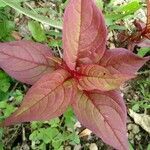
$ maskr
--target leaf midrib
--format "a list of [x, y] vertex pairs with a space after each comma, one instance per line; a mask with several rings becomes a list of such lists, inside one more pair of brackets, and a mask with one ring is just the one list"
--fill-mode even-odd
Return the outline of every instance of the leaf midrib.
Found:
[[26, 109], [22, 112], [15, 116], [16, 117], [17, 117], [21, 114], [27, 111], [29, 110], [27, 109], [29, 109], [41, 101], [45, 98], [51, 93], [55, 91], [55, 90], [61, 86], [66, 82], [68, 78], [66, 78], [62, 83], [54, 88], [54, 89], [49, 92], [47, 93], [49, 94], [47, 94], [36, 102], [32, 105]]

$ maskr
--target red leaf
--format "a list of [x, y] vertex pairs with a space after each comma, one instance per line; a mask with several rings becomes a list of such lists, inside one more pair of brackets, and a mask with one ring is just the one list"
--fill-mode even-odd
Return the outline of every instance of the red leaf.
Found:
[[150, 48], [150, 40], [149, 39], [145, 39], [143, 40], [136, 45], [143, 48], [144, 46], [145, 48], [147, 48], [145, 47]]
[[56, 62], [47, 58], [48, 57], [52, 57], [52, 54], [50, 49], [46, 46], [38, 43], [34, 43], [29, 41], [15, 41], [17, 42], [0, 43], [0, 67], [4, 70], [10, 75], [16, 79], [20, 81], [25, 83], [32, 84], [38, 80], [43, 74], [54, 71], [56, 66]]
[[149, 40], [150, 38], [150, 0], [147, 0], [147, 19], [146, 30], [144, 32], [145, 38], [146, 36]]
[[134, 77], [134, 76], [123, 74], [112, 74], [105, 68], [101, 66], [97, 65], [88, 65], [81, 67], [80, 73], [83, 75], [79, 78], [79, 85], [80, 89], [87, 90], [95, 90], [108, 91], [116, 89], [118, 89], [122, 83], [123, 84], [126, 81]]
[[[141, 32], [145, 29], [146, 25], [143, 21], [139, 20], [137, 20], [135, 19], [133, 23], [135, 26], [137, 31], [141, 34]], [[129, 36], [129, 35], [128, 34], [128, 36]], [[134, 34], [134, 36], [135, 36], [135, 35]]]
[[64, 59], [71, 70], [75, 69], [77, 63], [83, 63], [87, 64], [95, 62], [98, 62], [103, 55], [105, 50], [106, 42], [106, 38], [107, 34], [106, 27], [102, 13], [96, 6], [93, 0], [70, 0], [70, 1], [65, 11], [64, 17], [63, 36]]
[[128, 74], [126, 73], [131, 74], [135, 74], [140, 68], [141, 67], [145, 64], [144, 63], [150, 59], [150, 57], [144, 57], [146, 58], [139, 57], [128, 50], [121, 48], [117, 48], [115, 49], [109, 50], [105, 52], [104, 56], [101, 60], [99, 64], [105, 67], [111, 71], [111, 73], [117, 73]]
[[69, 74], [64, 70], [58, 70], [54, 72], [53, 73], [44, 75], [38, 82], [37, 81], [28, 92], [25, 97], [23, 102], [19, 109], [11, 116], [4, 121], [4, 125], [8, 126], [9, 125], [20, 122], [26, 122], [34, 120], [48, 120], [61, 115], [66, 109], [74, 95], [75, 89], [74, 91], [73, 84], [73, 80], [67, 80], [69, 76]]
[[150, 0], [147, 0], [147, 24], [150, 25]]
[[128, 146], [126, 128], [126, 114], [125, 105], [122, 98], [119, 94], [119, 93], [115, 91], [104, 93], [106, 92], [94, 92], [90, 93], [84, 92], [78, 92], [78, 95], [72, 105], [76, 115], [81, 123], [92, 131], [98, 136], [106, 143], [112, 146], [117, 149], [122, 150], [128, 150]]

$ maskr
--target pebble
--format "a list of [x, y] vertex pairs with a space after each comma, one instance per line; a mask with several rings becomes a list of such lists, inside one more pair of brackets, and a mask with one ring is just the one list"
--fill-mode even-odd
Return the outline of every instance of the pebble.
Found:
[[81, 145], [75, 145], [74, 150], [81, 150]]
[[89, 150], [98, 150], [98, 148], [96, 144], [95, 143], [92, 143], [91, 145], [90, 143]]
[[67, 146], [66, 145], [65, 150], [71, 150], [71, 146]]
[[138, 126], [134, 124], [129, 124], [128, 126], [128, 130], [132, 131], [134, 135], [135, 134], [136, 134], [140, 132], [139, 126]]
[[81, 128], [82, 127], [80, 122], [78, 121], [77, 121], [74, 126], [76, 130], [76, 128]]

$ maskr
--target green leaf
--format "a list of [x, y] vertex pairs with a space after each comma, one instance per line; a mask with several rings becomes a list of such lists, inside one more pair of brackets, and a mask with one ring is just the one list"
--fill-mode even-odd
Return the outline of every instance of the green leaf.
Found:
[[38, 148], [40, 150], [46, 150], [46, 145], [47, 144], [43, 143], [42, 144], [35, 148], [36, 150]]
[[5, 92], [7, 92], [10, 86], [10, 79], [7, 74], [6, 74], [2, 71], [0, 71], [0, 91]]
[[6, 39], [11, 36], [11, 33], [15, 26], [13, 22], [12, 21], [4, 20], [1, 22], [0, 23], [0, 30], [1, 28], [0, 33], [0, 39], [4, 39], [2, 40]]
[[150, 150], [150, 144], [148, 144], [147, 149], [148, 150]]
[[62, 138], [63, 141], [65, 141], [69, 140], [70, 144], [74, 145], [79, 144], [80, 144], [80, 139], [78, 134], [74, 131], [75, 132], [70, 133], [72, 132], [64, 132]]
[[96, 5], [102, 10], [103, 10], [104, 2], [101, 0], [96, 0]]
[[45, 133], [49, 138], [52, 142], [53, 138], [55, 138], [59, 133], [58, 129], [54, 128], [47, 128], [45, 131]]
[[134, 150], [134, 149], [130, 142], [129, 143], [129, 150]]
[[119, 7], [115, 8], [114, 12], [112, 14], [112, 12], [105, 15], [106, 24], [109, 25], [107, 26], [113, 25], [114, 22], [118, 20], [123, 19], [128, 16], [134, 13], [141, 8], [142, 8], [142, 6], [139, 2], [138, 0], [134, 1], [133, 1], [127, 4], [122, 5]]
[[52, 128], [57, 127], [59, 126], [60, 120], [59, 118], [54, 118], [56, 119], [52, 119], [49, 123], [49, 126], [50, 124]]
[[7, 6], [5, 3], [0, 0], [0, 7], [3, 7]]
[[60, 140], [53, 140], [52, 143], [53, 148], [56, 150], [63, 150], [63, 147], [60, 145], [62, 145], [62, 141]]
[[40, 128], [37, 130], [33, 131], [29, 138], [31, 140], [35, 141], [39, 140], [40, 142], [40, 140], [44, 142], [46, 144], [50, 143], [59, 133], [59, 131], [55, 128]]
[[62, 47], [62, 40], [58, 40], [52, 39], [54, 40], [52, 40], [47, 44], [51, 47]]
[[54, 30], [51, 30], [47, 32], [48, 35], [56, 37], [62, 38], [62, 33]]
[[137, 1], [133, 1], [127, 4], [123, 5], [122, 4], [119, 8], [118, 6], [118, 9], [115, 11], [118, 12], [125, 14], [131, 14], [135, 12], [142, 7], [139, 2], [139, 0], [135, 0]]
[[5, 118], [9, 116], [11, 115], [9, 114], [11, 114], [15, 111], [15, 107], [11, 105], [7, 105], [7, 106], [4, 112], [4, 116]]
[[138, 50], [138, 56], [144, 57], [146, 54], [150, 52], [150, 48], [140, 48], [142, 49]]
[[74, 145], [79, 144], [80, 144], [80, 139], [79, 135], [74, 132], [74, 134], [73, 132], [71, 136], [70, 137], [70, 144]]
[[11, 114], [15, 111], [15, 107], [14, 106], [9, 104], [5, 101], [1, 101], [0, 104], [0, 109], [2, 110], [3, 114], [3, 116], [0, 116], [0, 121], [9, 116], [11, 115], [9, 114]]
[[35, 141], [38, 140], [38, 134], [39, 134], [38, 130], [33, 131], [30, 135], [29, 138], [31, 141]]
[[117, 25], [113, 25], [108, 28], [111, 30], [126, 30], [128, 29], [124, 26]]
[[39, 121], [33, 121], [31, 124], [31, 129], [34, 130], [42, 127], [43, 123]]
[[66, 126], [72, 129], [74, 129], [74, 125], [76, 122], [77, 121], [75, 116], [71, 107], [70, 106], [64, 114], [65, 122], [65, 124]]
[[3, 150], [4, 149], [3, 145], [4, 146], [2, 142], [3, 130], [3, 128], [0, 128], [0, 150]]
[[13, 96], [15, 100], [15, 104], [17, 104], [17, 105], [21, 103], [23, 98], [23, 94], [22, 91], [18, 90], [17, 90], [11, 95]]
[[54, 150], [64, 150], [63, 146], [62, 146], [57, 149], [54, 148]]
[[2, 139], [3, 133], [3, 128], [0, 128], [0, 141]]
[[6, 93], [0, 90], [0, 101], [6, 100], [6, 99], [8, 95], [8, 93]]
[[0, 140], [0, 150], [4, 150], [4, 146], [2, 142]]
[[136, 104], [132, 106], [132, 110], [136, 112], [140, 109], [139, 103], [136, 103]]
[[20, 6], [16, 3], [11, 0], [0, 0], [3, 2], [20, 13], [21, 13], [31, 18], [44, 24], [50, 25], [50, 26], [55, 28], [62, 29], [62, 22], [61, 22], [57, 20], [58, 21], [54, 20], [51, 20], [51, 19], [38, 14], [34, 12], [24, 8]]
[[28, 26], [31, 33], [34, 39], [38, 42], [44, 42], [46, 40], [46, 36], [44, 31], [41, 25], [41, 24], [36, 21], [29, 21]]

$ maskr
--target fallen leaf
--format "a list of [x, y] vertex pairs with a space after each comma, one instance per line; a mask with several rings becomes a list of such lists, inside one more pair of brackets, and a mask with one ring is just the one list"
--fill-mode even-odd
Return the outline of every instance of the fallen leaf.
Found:
[[21, 40], [22, 38], [22, 37], [19, 32], [13, 31], [12, 33], [12, 37], [16, 38], [14, 39], [17, 40]]
[[91, 135], [92, 131], [88, 129], [86, 129], [82, 131], [79, 135], [81, 137], [83, 137]]
[[134, 112], [133, 110], [129, 109], [129, 114], [134, 120], [136, 124], [140, 125], [143, 129], [149, 133], [150, 133], [150, 116], [145, 114], [139, 114]]

